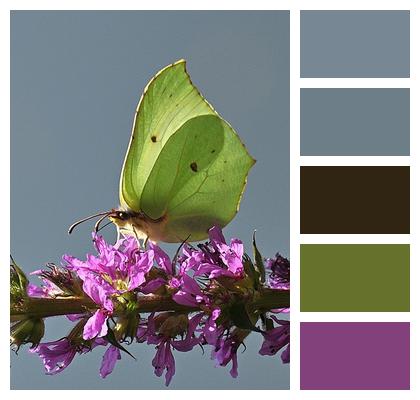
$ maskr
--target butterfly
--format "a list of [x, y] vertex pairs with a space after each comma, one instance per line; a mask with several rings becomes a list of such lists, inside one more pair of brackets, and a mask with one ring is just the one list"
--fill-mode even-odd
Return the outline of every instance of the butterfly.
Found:
[[91, 218], [101, 216], [95, 226], [96, 231], [103, 219], [108, 218], [117, 226], [119, 234], [135, 236], [139, 239], [168, 242], [198, 241], [207, 238], [209, 228], [216, 225], [222, 228], [232, 220], [237, 212], [246, 183], [248, 173], [255, 162], [232, 127], [219, 115], [194, 86], [186, 69], [186, 61], [181, 59], [158, 72], [147, 84], [136, 110], [131, 137], [121, 173], [119, 189], [120, 207], [104, 213], [96, 214], [77, 222], [70, 227], [69, 233], [80, 223]]

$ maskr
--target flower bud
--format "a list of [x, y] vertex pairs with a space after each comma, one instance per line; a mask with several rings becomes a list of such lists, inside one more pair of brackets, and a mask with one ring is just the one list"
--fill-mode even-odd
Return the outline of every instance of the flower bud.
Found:
[[21, 301], [27, 296], [26, 289], [28, 284], [28, 280], [25, 275], [23, 271], [17, 266], [13, 259], [12, 259], [10, 267], [10, 299], [12, 307], [16, 305]]
[[37, 319], [29, 318], [16, 322], [11, 328], [11, 346], [16, 347], [16, 352], [22, 344], [32, 343], [31, 349], [37, 346], [41, 340], [44, 334], [44, 321], [41, 319]]
[[186, 332], [188, 327], [188, 316], [185, 314], [161, 313], [155, 319], [155, 325], [157, 329], [158, 333], [164, 335], [164, 336], [173, 338]]
[[127, 340], [133, 341], [137, 334], [137, 330], [140, 322], [140, 318], [139, 314], [132, 314], [130, 315], [122, 316], [118, 318], [118, 321], [115, 327], [114, 331], [115, 335], [118, 339]]

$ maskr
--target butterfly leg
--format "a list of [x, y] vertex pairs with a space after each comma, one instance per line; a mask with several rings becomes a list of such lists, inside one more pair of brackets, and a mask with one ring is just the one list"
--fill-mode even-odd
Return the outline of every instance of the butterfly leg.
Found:
[[143, 247], [144, 248], [146, 247], [146, 245], [148, 238], [146, 238], [143, 242], [143, 246], [141, 244], [139, 236], [134, 225], [132, 224], [131, 226], [137, 241], [138, 245], [139, 248]]
[[117, 225], [117, 235], [116, 242], [114, 243], [118, 243], [120, 241], [121, 237], [121, 231], [119, 227]]

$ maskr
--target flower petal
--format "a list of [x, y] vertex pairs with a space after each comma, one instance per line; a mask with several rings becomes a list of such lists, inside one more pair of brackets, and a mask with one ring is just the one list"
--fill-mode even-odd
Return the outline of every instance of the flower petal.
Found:
[[115, 291], [110, 285], [101, 278], [92, 274], [86, 276], [83, 285], [83, 289], [86, 294], [94, 300], [97, 304], [102, 306], [106, 309], [111, 312], [113, 311], [113, 305], [112, 300], [107, 297]]
[[97, 336], [102, 337], [106, 335], [108, 328], [106, 323], [107, 319], [107, 315], [101, 310], [98, 310], [89, 318], [84, 327], [83, 335], [83, 339], [87, 340], [92, 339]]
[[166, 365], [167, 371], [165, 375], [165, 385], [168, 386], [173, 377], [175, 373], [175, 360], [170, 347], [170, 343], [168, 342], [167, 341], [165, 352]]
[[166, 273], [172, 275], [172, 264], [170, 259], [168, 255], [157, 245], [150, 241], [149, 244], [150, 249], [153, 250], [154, 254], [154, 258], [160, 267], [166, 271]]
[[147, 282], [141, 289], [142, 293], [147, 294], [153, 293], [163, 285], [166, 283], [166, 280], [160, 277]]
[[216, 225], [209, 229], [209, 238], [211, 242], [219, 244], [221, 243], [226, 244], [226, 241], [224, 237], [221, 228], [218, 226]]
[[282, 358], [283, 363], [290, 363], [290, 343], [289, 343], [286, 348], [282, 353], [281, 356], [281, 360]]
[[110, 374], [113, 370], [115, 366], [117, 360], [120, 360], [121, 358], [120, 350], [114, 346], [110, 345], [104, 354], [102, 361], [102, 363], [100, 369], [100, 375], [103, 379], [104, 378]]

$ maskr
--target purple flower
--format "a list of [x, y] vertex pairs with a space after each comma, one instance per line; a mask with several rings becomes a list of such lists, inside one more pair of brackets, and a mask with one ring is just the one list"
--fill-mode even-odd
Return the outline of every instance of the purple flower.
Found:
[[282, 353], [281, 356], [281, 360], [282, 358], [283, 363], [290, 363], [290, 343], [289, 343], [286, 348]]
[[98, 252], [98, 256], [88, 255], [85, 262], [79, 260], [66, 254], [63, 258], [67, 264], [67, 268], [75, 271], [80, 278], [84, 281], [92, 276], [96, 278], [96, 285], [102, 286], [107, 292], [111, 292], [118, 295], [134, 289], [140, 286], [146, 281], [145, 276], [150, 270], [153, 265], [154, 252], [152, 250], [144, 251], [139, 251], [136, 239], [132, 237], [125, 238], [121, 240], [114, 246], [107, 244], [101, 236], [94, 234], [94, 243]]
[[290, 290], [290, 263], [288, 259], [282, 256], [277, 252], [275, 258], [270, 258], [266, 260], [266, 264], [267, 268], [271, 270], [269, 277], [269, 282], [271, 287], [275, 289]]
[[186, 244], [182, 247], [183, 254], [179, 257], [180, 269], [180, 274], [183, 274], [191, 269], [195, 271], [199, 265], [205, 262], [210, 262], [206, 260], [206, 256], [202, 251], [193, 249], [193, 248]]
[[66, 337], [57, 341], [41, 343], [34, 348], [28, 351], [36, 353], [41, 357], [47, 374], [52, 375], [60, 372], [66, 368], [70, 364], [77, 352], [76, 347], [72, 345], [70, 341]]
[[95, 246], [99, 256], [87, 255], [87, 261], [81, 261], [69, 255], [63, 257], [68, 269], [75, 271], [83, 282], [83, 290], [100, 308], [89, 319], [84, 328], [83, 336], [85, 340], [106, 335], [108, 329], [106, 324], [108, 317], [113, 311], [113, 297], [117, 296], [141, 286], [146, 280], [145, 275], [149, 272], [153, 265], [154, 252], [152, 250], [146, 251], [139, 251], [136, 239], [131, 237], [122, 239], [114, 246], [107, 244], [102, 237], [95, 234], [93, 236]]
[[89, 318], [84, 327], [83, 334], [83, 339], [87, 340], [92, 339], [96, 337], [102, 337], [106, 335], [108, 331], [107, 321], [108, 315], [104, 310], [99, 309]]
[[238, 371], [237, 350], [240, 344], [234, 336], [225, 338], [223, 337], [219, 337], [218, 342], [215, 347], [212, 353], [212, 358], [216, 360], [218, 365], [222, 366], [226, 366], [232, 360], [232, 366], [230, 372], [231, 376], [235, 379], [238, 375]]
[[188, 306], [194, 307], [201, 304], [209, 304], [209, 299], [202, 291], [200, 287], [196, 281], [192, 278], [186, 274], [184, 274], [181, 279], [178, 291], [172, 296], [173, 300], [180, 304]]
[[113, 288], [106, 282], [104, 282], [102, 278], [91, 274], [87, 274], [83, 283], [83, 288], [86, 294], [102, 307], [96, 311], [88, 320], [84, 326], [83, 337], [86, 340], [91, 339], [97, 336], [101, 337], [106, 335], [108, 330], [107, 323], [108, 315], [112, 314], [113, 310], [113, 303], [110, 297], [114, 292]]
[[[260, 350], [259, 349], [259, 354], [264, 355], [274, 355], [281, 349], [290, 343], [290, 322], [285, 320], [280, 320], [273, 316], [272, 317], [280, 326], [274, 328], [268, 331], [263, 333], [264, 341]], [[288, 345], [281, 357], [284, 363], [288, 363], [290, 360], [289, 349]]]
[[203, 256], [199, 257], [197, 253], [191, 252], [191, 256], [184, 261], [189, 264], [190, 268], [195, 269], [195, 275], [201, 275], [205, 274], [211, 278], [217, 278], [223, 276], [229, 277], [235, 279], [241, 279], [244, 275], [244, 270], [242, 260], [244, 251], [242, 242], [238, 239], [233, 238], [228, 246], [221, 230], [218, 226], [214, 226], [209, 231], [210, 242], [205, 245], [201, 245], [200, 249], [202, 250]]
[[165, 385], [168, 386], [171, 380], [175, 373], [175, 360], [171, 348], [171, 338], [161, 335], [156, 335], [154, 334], [147, 337], [147, 344], [157, 344], [157, 351], [155, 356], [152, 361], [152, 365], [155, 369], [155, 375], [160, 377], [166, 369], [165, 380]]
[[156, 332], [154, 320], [155, 314], [155, 312], [151, 312], [148, 317], [147, 320], [141, 320], [138, 326], [136, 336], [137, 342], [142, 343], [148, 340], [149, 337], [154, 336]]
[[199, 324], [203, 317], [204, 313], [199, 313], [189, 319], [187, 331], [184, 338], [180, 340], [172, 340], [171, 343], [174, 348], [179, 351], [184, 352], [192, 350], [193, 347], [201, 342], [201, 335], [198, 337], [195, 336], [195, 332]]
[[98, 345], [103, 345], [105, 342], [99, 341], [93, 342], [90, 347], [81, 345], [77, 346], [72, 343], [68, 338], [63, 338], [57, 341], [41, 343], [34, 348], [29, 349], [30, 352], [38, 354], [42, 360], [47, 374], [52, 375], [56, 374], [64, 370], [70, 364], [77, 353], [82, 354], [89, 352]]
[[221, 312], [220, 308], [215, 308], [210, 316], [208, 316], [205, 324], [203, 328], [203, 334], [205, 339], [208, 344], [212, 345], [216, 345], [218, 339], [222, 334], [224, 329], [220, 326], [218, 327], [216, 323], [217, 318], [220, 316]]
[[218, 226], [213, 226], [209, 231], [209, 235], [210, 241], [215, 249], [219, 250], [220, 257], [224, 263], [227, 267], [228, 271], [233, 274], [234, 277], [243, 277], [243, 268], [242, 259], [244, 252], [243, 246], [242, 242], [238, 239], [234, 238], [231, 241], [230, 246], [227, 245], [224, 237], [221, 230]]
[[[201, 342], [201, 335], [196, 337], [195, 332], [204, 314], [202, 313], [197, 314], [189, 319], [186, 315], [180, 315], [178, 316], [166, 313], [159, 314], [155, 317], [155, 313], [151, 313], [147, 320], [147, 324], [141, 323], [137, 332], [137, 341], [156, 345], [157, 351], [155, 357], [153, 358], [152, 365], [155, 369], [155, 374], [160, 377], [165, 370], [166, 387], [168, 386], [175, 373], [175, 360], [172, 351], [172, 347], [177, 350], [183, 352], [190, 351], [193, 347]], [[179, 335], [183, 336], [179, 341], [175, 338]]]
[[[231, 377], [238, 377], [238, 348], [251, 330], [235, 328], [234, 307], [238, 301], [253, 306], [253, 301], [264, 295], [264, 285], [245, 272], [244, 265], [251, 273], [250, 259], [244, 253], [244, 246], [239, 239], [233, 238], [228, 245], [219, 226], [214, 226], [209, 231], [209, 240], [194, 247], [188, 243], [183, 245], [181, 255], [172, 261], [168, 254], [155, 243], [149, 242], [146, 250], [140, 249], [134, 237], [123, 238], [114, 245], [109, 244], [100, 236], [94, 233], [93, 240], [97, 255], [88, 254], [83, 261], [69, 255], [64, 255], [65, 269], [54, 267], [51, 272], [37, 271], [43, 282], [41, 287], [29, 284], [26, 292], [33, 297], [52, 297], [63, 296], [86, 300], [90, 298], [81, 314], [70, 314], [66, 316], [72, 321], [79, 321], [67, 337], [54, 342], [40, 343], [31, 350], [41, 357], [47, 374], [55, 374], [65, 369], [77, 354], [84, 354], [99, 345], [106, 346], [99, 372], [102, 379], [111, 374], [121, 356], [121, 344], [129, 339], [154, 346], [156, 350], [152, 363], [157, 376], [165, 376], [166, 387], [172, 381], [176, 369], [174, 351], [187, 352], [195, 347], [209, 344], [212, 348], [211, 356], [218, 366], [229, 366]], [[276, 318], [272, 313], [289, 311], [286, 309], [271, 310], [270, 317], [275, 323], [275, 327], [263, 333], [263, 342], [259, 351], [260, 355], [274, 355], [280, 352], [283, 363], [290, 362], [290, 322]], [[270, 272], [268, 281], [265, 285], [275, 289], [290, 290], [290, 267], [288, 259], [276, 254], [275, 258], [266, 260], [266, 267]], [[145, 312], [152, 309], [165, 311], [151, 312], [145, 320]], [[171, 299], [177, 303], [188, 308], [172, 306]]]
[[[40, 288], [34, 284], [30, 283], [27, 286], [27, 292], [28, 296], [33, 297], [40, 297], [42, 298], [55, 297], [63, 294], [63, 291], [56, 285], [47, 279], [43, 277], [41, 277], [43, 284]], [[30, 275], [40, 275], [44, 274], [44, 270], [38, 270], [31, 273]]]
[[28, 296], [33, 297], [38, 297], [43, 298], [54, 297], [57, 295], [62, 294], [62, 291], [52, 283], [46, 280], [42, 280], [44, 281], [44, 285], [40, 287], [36, 286], [35, 284], [29, 283], [27, 287], [27, 292]]
[[92, 342], [89, 346], [83, 345], [75, 345], [67, 338], [63, 338], [56, 341], [41, 343], [35, 347], [28, 350], [31, 351], [29, 352], [38, 354], [42, 360], [47, 374], [52, 375], [59, 373], [69, 366], [76, 354], [84, 354], [90, 351], [95, 347], [99, 345], [105, 345], [106, 343], [103, 339], [99, 339]]
[[149, 247], [152, 251], [154, 254], [154, 258], [157, 263], [161, 269], [162, 268], [167, 274], [168, 275], [173, 275], [172, 263], [168, 255], [157, 245], [150, 241], [149, 243]]
[[104, 378], [110, 374], [113, 370], [115, 366], [117, 360], [120, 360], [121, 358], [120, 350], [116, 347], [112, 345], [110, 345], [104, 354], [102, 362], [100, 369], [100, 375], [103, 379]]
[[145, 294], [149, 294], [153, 293], [168, 282], [163, 277], [159, 277], [146, 282], [141, 288], [141, 292]]
[[175, 373], [175, 360], [172, 353], [169, 341], [162, 340], [158, 346], [156, 354], [152, 361], [152, 365], [155, 369], [155, 375], [160, 377], [163, 373], [166, 368], [165, 381], [165, 385], [168, 386], [171, 380]]

